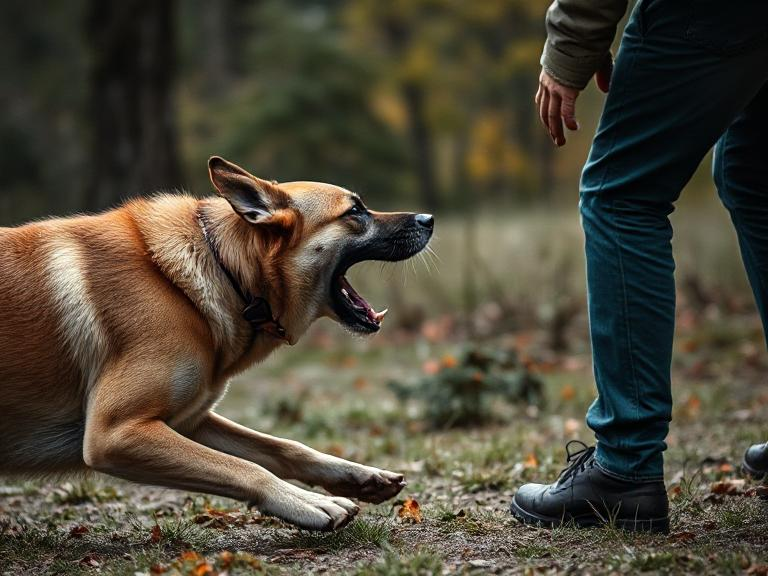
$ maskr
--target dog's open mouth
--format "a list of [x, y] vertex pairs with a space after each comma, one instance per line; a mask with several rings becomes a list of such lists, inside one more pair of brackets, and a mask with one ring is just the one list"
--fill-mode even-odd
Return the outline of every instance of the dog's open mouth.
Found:
[[388, 313], [387, 308], [378, 313], [351, 285], [342, 272], [335, 277], [331, 287], [333, 308], [343, 323], [353, 330], [366, 333], [372, 333], [378, 331], [384, 316]]

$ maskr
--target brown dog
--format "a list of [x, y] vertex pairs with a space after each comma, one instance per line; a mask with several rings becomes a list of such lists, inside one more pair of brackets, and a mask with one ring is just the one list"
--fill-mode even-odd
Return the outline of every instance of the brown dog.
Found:
[[[201, 200], [181, 195], [162, 195], [150, 200], [136, 200], [102, 215], [47, 220], [0, 231], [0, 471], [7, 474], [42, 475], [88, 468], [133, 481], [204, 492], [252, 502], [262, 511], [307, 529], [337, 529], [351, 520], [359, 508], [344, 496], [377, 503], [394, 496], [404, 487], [403, 476], [320, 453], [299, 443], [251, 431], [212, 412], [230, 377], [259, 361], [284, 342], [294, 344], [316, 318], [328, 315], [358, 334], [378, 331], [382, 316], [354, 291], [343, 275], [351, 265], [364, 260], [404, 260], [425, 248], [432, 234], [432, 216], [368, 211], [356, 195], [336, 186], [312, 182], [269, 183], [220, 158], [209, 160], [210, 178], [220, 197]], [[300, 489], [283, 478], [321, 486], [334, 497]]]

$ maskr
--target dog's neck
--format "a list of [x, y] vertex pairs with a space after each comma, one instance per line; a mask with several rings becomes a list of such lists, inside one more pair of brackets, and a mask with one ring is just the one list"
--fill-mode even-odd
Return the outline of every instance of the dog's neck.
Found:
[[259, 333], [263, 333], [279, 340], [288, 342], [286, 331], [278, 319], [274, 317], [273, 312], [268, 300], [262, 296], [256, 295], [242, 286], [242, 283], [223, 260], [220, 253], [218, 239], [214, 238], [210, 228], [210, 224], [205, 213], [204, 206], [200, 205], [197, 212], [197, 218], [201, 231], [210, 251], [222, 272], [243, 303], [242, 317], [251, 325], [254, 337]]
[[[253, 293], [260, 289], [261, 275], [268, 272], [261, 263], [260, 249], [253, 235], [242, 229], [244, 225], [224, 201], [214, 198], [203, 200], [181, 195], [161, 195], [149, 200], [134, 201], [126, 207], [145, 241], [148, 253], [165, 277], [185, 294], [207, 321], [211, 331], [212, 343], [219, 352], [222, 364], [229, 375], [240, 371], [265, 357], [281, 344], [281, 340], [262, 333], [253, 336], [252, 326], [242, 317], [243, 302], [222, 271], [203, 236], [197, 217], [201, 206], [210, 224], [209, 232], [220, 239], [219, 248], [222, 260], [247, 290]], [[276, 317], [281, 319], [283, 301], [275, 297], [274, 291], [259, 292], [266, 295]], [[289, 341], [292, 345], [298, 336], [294, 335], [289, 324], [285, 324]]]

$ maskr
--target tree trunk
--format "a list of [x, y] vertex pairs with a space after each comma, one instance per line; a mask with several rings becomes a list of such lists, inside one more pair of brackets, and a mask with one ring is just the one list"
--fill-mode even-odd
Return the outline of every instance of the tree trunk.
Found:
[[115, 204], [125, 198], [158, 190], [182, 186], [176, 139], [176, 127], [173, 94], [176, 67], [175, 8], [175, 0], [122, 0], [118, 2], [90, 0], [87, 33], [93, 60], [90, 81], [90, 111], [93, 129], [89, 162], [91, 174], [87, 203], [90, 209], [101, 209]]
[[424, 91], [422, 87], [414, 83], [405, 83], [402, 88], [402, 92], [407, 112], [410, 137], [413, 149], [413, 154], [420, 190], [425, 208], [433, 213], [439, 206], [439, 199], [437, 193], [435, 178], [432, 139], [425, 118]]

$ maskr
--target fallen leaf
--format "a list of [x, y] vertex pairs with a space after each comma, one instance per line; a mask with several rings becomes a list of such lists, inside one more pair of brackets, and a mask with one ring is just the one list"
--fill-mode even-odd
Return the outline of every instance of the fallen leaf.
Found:
[[768, 565], [764, 564], [756, 564], [758, 565], [753, 565], [745, 572], [748, 574], [754, 576], [768, 576]]
[[696, 536], [694, 532], [686, 531], [681, 531], [670, 534], [668, 538], [670, 542], [689, 542], [695, 539]]
[[88, 554], [79, 560], [79, 564], [90, 567], [99, 567], [101, 564], [98, 557], [94, 554]]
[[409, 521], [414, 523], [418, 523], [422, 522], [422, 517], [419, 503], [415, 500], [411, 498], [407, 498], [403, 503], [397, 514], [400, 519], [405, 521]]
[[214, 569], [212, 565], [205, 561], [198, 563], [193, 572], [194, 576], [204, 576], [208, 574], [214, 573]]
[[162, 538], [162, 532], [160, 527], [157, 523], [151, 528], [150, 539], [151, 543], [155, 544], [159, 542]]
[[539, 461], [534, 453], [530, 453], [527, 457], [522, 466], [526, 469], [535, 469], [539, 467]]
[[561, 388], [560, 392], [560, 396], [562, 400], [568, 402], [573, 400], [576, 395], [576, 391], [573, 385], [567, 384]]
[[362, 376], [358, 376], [354, 381], [353, 383], [353, 387], [357, 390], [363, 390], [367, 387], [368, 383], [366, 378]]
[[84, 525], [74, 525], [70, 530], [68, 535], [72, 538], [81, 538], [85, 534], [89, 533], [89, 528]]
[[729, 479], [712, 483], [710, 487], [711, 494], [726, 495], [736, 495], [743, 494], [743, 490], [745, 485], [745, 479]]
[[442, 368], [454, 368], [458, 365], [458, 361], [456, 357], [449, 354], [445, 354], [442, 358], [440, 363]]
[[225, 550], [219, 553], [218, 563], [222, 569], [228, 569], [231, 565], [235, 558], [233, 553]]

